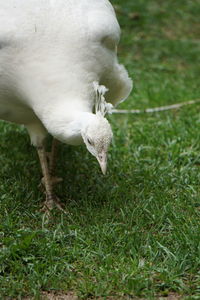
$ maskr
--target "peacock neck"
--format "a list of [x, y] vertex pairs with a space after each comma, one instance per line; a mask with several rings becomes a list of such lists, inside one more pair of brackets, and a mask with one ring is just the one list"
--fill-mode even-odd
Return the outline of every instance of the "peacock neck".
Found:
[[95, 116], [89, 108], [87, 109], [82, 107], [72, 108], [65, 105], [60, 107], [59, 108], [59, 104], [57, 107], [51, 110], [44, 112], [41, 118], [43, 124], [49, 133], [55, 138], [64, 143], [72, 145], [78, 145], [83, 143], [82, 135], [82, 131], [87, 127], [89, 123]]

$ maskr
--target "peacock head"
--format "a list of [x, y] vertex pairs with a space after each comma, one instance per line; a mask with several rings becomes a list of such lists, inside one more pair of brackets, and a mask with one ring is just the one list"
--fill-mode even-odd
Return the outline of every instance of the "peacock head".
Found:
[[110, 124], [109, 123], [106, 118], [105, 118], [100, 114], [93, 114], [93, 116], [87, 124], [87, 125], [82, 132], [82, 137], [85, 144], [89, 152], [94, 156], [95, 156], [99, 163], [102, 171], [104, 175], [105, 175], [107, 167], [107, 155], [109, 146], [112, 140], [113, 135]]
[[109, 123], [105, 117], [106, 113], [110, 113], [112, 109], [112, 105], [106, 102], [104, 95], [108, 90], [105, 86], [97, 84], [99, 82], [93, 82], [93, 85], [95, 93], [95, 103], [94, 107], [95, 113], [91, 114], [86, 126], [82, 132], [82, 137], [85, 144], [88, 150], [92, 155], [96, 157], [100, 165], [102, 171], [105, 176], [107, 165], [107, 155], [109, 146], [112, 140], [113, 135], [111, 127]]

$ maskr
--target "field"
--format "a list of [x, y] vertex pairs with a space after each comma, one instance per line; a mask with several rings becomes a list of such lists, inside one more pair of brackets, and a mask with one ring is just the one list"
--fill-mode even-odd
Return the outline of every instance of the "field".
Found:
[[[23, 128], [13, 125], [0, 122], [0, 299], [41, 299], [43, 292], [67, 294], [71, 291], [81, 299], [200, 299], [200, 107], [198, 103], [175, 110], [157, 113], [128, 114], [124, 115], [114, 114], [109, 117], [114, 133], [114, 141], [110, 150], [108, 174], [104, 177], [101, 173], [95, 159], [82, 147], [61, 146], [57, 172], [64, 179], [56, 191], [59, 197], [66, 206], [68, 213], [63, 215], [59, 210], [53, 213], [51, 220], [47, 222], [40, 210], [43, 199], [42, 190], [38, 189], [41, 173], [36, 151], [30, 144], [28, 135]], [[128, 100], [119, 107], [128, 109], [135, 108], [142, 109], [177, 103], [200, 98], [200, 51], [199, 26], [200, 7], [197, 0], [133, 0], [113, 0], [122, 30], [122, 37], [119, 49], [120, 61], [125, 64], [134, 82], [134, 90]]]

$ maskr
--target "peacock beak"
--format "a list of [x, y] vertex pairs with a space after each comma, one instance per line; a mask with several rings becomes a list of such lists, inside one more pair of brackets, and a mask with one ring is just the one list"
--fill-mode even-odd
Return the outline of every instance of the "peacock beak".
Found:
[[103, 152], [104, 153], [99, 154], [97, 158], [98, 161], [100, 165], [101, 170], [104, 176], [106, 174], [107, 166], [107, 153]]

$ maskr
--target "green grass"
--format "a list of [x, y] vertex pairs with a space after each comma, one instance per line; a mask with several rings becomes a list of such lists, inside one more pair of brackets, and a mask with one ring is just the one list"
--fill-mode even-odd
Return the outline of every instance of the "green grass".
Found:
[[[65, 179], [58, 189], [58, 195], [66, 205], [70, 214], [64, 215], [56, 211], [50, 222], [46, 223], [39, 209], [43, 200], [42, 192], [38, 188], [41, 174], [36, 152], [30, 145], [28, 136], [22, 128], [1, 122], [0, 127], [0, 292], [1, 300], [7, 297], [20, 299], [29, 295], [39, 300], [41, 291], [74, 291], [79, 297], [88, 298], [115, 296], [115, 298], [132, 296], [153, 299], [173, 293], [182, 296], [182, 299], [200, 299], [200, 142], [200, 120], [199, 105], [191, 105], [176, 111], [170, 111], [157, 114], [125, 115], [114, 115], [109, 118], [113, 126], [115, 138], [110, 154], [109, 163], [109, 171], [106, 177], [101, 176], [97, 162], [82, 148], [63, 146], [60, 150], [60, 159], [58, 165], [58, 173]], [[122, 28], [122, 39], [119, 49], [120, 59], [127, 67], [134, 80], [134, 92], [127, 102], [121, 105], [122, 108], [144, 108], [175, 103], [200, 98], [200, 58], [199, 21], [200, 7], [197, 1], [126, 0], [114, 1]]]

